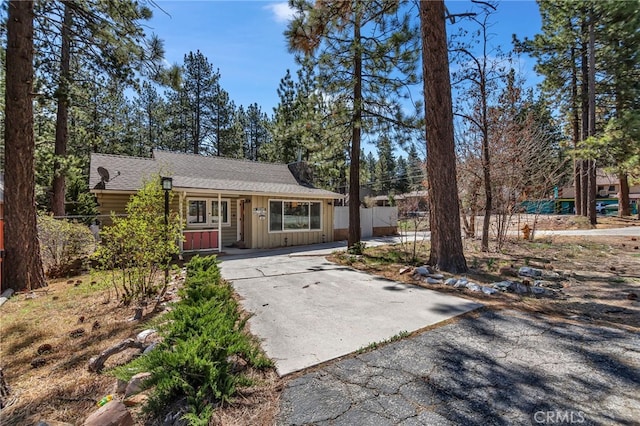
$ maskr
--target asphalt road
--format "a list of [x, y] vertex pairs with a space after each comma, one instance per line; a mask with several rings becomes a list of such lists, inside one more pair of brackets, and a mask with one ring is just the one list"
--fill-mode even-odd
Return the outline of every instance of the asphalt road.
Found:
[[479, 315], [471, 314], [451, 323], [367, 353], [344, 359], [289, 382], [281, 396], [281, 411], [277, 420], [278, 425], [534, 425], [540, 424], [637, 425], [640, 418], [640, 335], [616, 329], [554, 321], [514, 311], [501, 312], [483, 311]]

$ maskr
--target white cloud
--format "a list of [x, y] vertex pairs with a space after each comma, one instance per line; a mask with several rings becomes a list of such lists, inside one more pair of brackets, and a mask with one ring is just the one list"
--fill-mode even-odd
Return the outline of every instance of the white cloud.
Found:
[[273, 13], [273, 17], [276, 22], [281, 23], [287, 23], [294, 17], [295, 11], [289, 7], [288, 2], [280, 2], [278, 3], [272, 3], [264, 7], [269, 10]]

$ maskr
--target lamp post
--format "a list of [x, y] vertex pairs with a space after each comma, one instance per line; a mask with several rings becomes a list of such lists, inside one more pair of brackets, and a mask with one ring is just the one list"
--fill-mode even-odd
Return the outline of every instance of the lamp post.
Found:
[[[161, 182], [164, 193], [164, 213], [165, 235], [165, 241], [168, 245], [168, 228], [169, 206], [169, 193], [172, 189], [172, 177], [161, 177]], [[168, 283], [169, 273], [169, 259], [167, 259], [167, 264], [165, 267], [165, 287]]]

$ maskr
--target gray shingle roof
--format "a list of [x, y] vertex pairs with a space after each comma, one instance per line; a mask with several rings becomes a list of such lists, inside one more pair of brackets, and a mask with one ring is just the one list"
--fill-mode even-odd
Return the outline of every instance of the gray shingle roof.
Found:
[[226, 192], [260, 193], [290, 195], [311, 196], [326, 198], [340, 198], [344, 196], [329, 191], [303, 186], [298, 183], [286, 164], [265, 163], [219, 157], [207, 157], [199, 155], [167, 152], [163, 151], [153, 151], [153, 158], [145, 158], [103, 154], [91, 154], [91, 160], [89, 185], [91, 189], [100, 189], [101, 178], [98, 172], [98, 166], [108, 170], [110, 179], [105, 185], [106, 190], [134, 191], [140, 188], [144, 179], [155, 174], [173, 177], [173, 187], [188, 189], [208, 189]]

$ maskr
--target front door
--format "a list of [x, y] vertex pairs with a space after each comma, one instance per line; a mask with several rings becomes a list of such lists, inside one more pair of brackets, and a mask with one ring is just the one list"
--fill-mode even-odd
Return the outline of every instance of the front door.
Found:
[[244, 230], [245, 214], [244, 210], [245, 200], [240, 198], [237, 202], [237, 241], [243, 243], [244, 243], [245, 234]]

